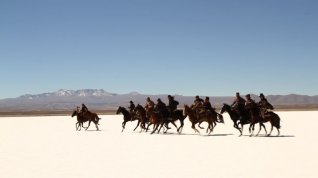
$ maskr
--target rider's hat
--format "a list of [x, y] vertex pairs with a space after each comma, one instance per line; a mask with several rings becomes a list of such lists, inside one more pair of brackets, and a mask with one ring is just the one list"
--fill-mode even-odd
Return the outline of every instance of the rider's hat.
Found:
[[133, 101], [130, 101], [130, 103], [133, 103]]
[[209, 97], [204, 98], [207, 100], [209, 100]]
[[246, 97], [250, 98], [250, 94], [247, 94]]
[[260, 93], [259, 97], [265, 97], [263, 93]]

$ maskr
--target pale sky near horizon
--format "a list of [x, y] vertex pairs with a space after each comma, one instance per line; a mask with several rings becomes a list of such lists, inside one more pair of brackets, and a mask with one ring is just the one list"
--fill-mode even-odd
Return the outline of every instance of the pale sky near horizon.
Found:
[[292, 93], [310, 95], [318, 95], [318, 0], [270, 0], [266, 1], [256, 0], [131, 0], [104, 1], [100, 0], [31, 0], [27, 1], [9, 0], [0, 0], [0, 82], [0, 98], [16, 97], [25, 94], [35, 94], [55, 91], [59, 89], [102, 89], [119, 94], [134, 91], [146, 94], [167, 94], [225, 96], [235, 95], [236, 90], [242, 93], [287, 94]]

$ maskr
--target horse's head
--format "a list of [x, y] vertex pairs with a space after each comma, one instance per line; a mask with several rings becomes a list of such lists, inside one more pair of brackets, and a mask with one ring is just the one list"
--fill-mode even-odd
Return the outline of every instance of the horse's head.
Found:
[[191, 108], [187, 105], [185, 104], [184, 106], [185, 110], [184, 108], [184, 113], [186, 116], [191, 112]]
[[231, 106], [229, 106], [229, 105], [224, 103], [222, 109], [221, 110], [221, 114], [223, 114], [225, 112], [230, 112], [231, 110]]
[[74, 110], [71, 116], [73, 117], [78, 114], [77, 113], [77, 112], [78, 111]]
[[122, 107], [120, 105], [117, 110], [116, 114], [122, 113]]

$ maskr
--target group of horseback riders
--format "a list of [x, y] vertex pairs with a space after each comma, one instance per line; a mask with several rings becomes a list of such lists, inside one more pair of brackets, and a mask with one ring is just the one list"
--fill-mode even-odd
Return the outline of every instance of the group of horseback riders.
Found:
[[[168, 100], [169, 102], [168, 106], [159, 98], [158, 97], [157, 102], [155, 105], [154, 101], [151, 100], [150, 97], [147, 97], [145, 107], [144, 107], [146, 110], [146, 115], [147, 117], [151, 114], [150, 113], [163, 110], [166, 109], [168, 109], [169, 114], [171, 114], [175, 111], [177, 110], [177, 106], [179, 105], [179, 102], [175, 100], [173, 96], [169, 95], [168, 94]], [[131, 114], [134, 114], [135, 105], [133, 101], [130, 101], [130, 106], [128, 107]]]
[[[241, 97], [239, 92], [237, 92], [236, 97], [231, 105], [232, 109], [238, 113], [242, 114], [244, 113], [239, 113], [243, 111], [244, 111], [246, 107], [259, 107], [263, 118], [265, 116], [269, 109], [272, 110], [275, 108], [268, 102], [263, 93], [260, 93], [259, 98], [260, 96], [260, 100], [257, 104], [253, 99], [252, 100], [250, 94], [247, 94], [244, 99]], [[150, 98], [151, 97], [147, 97], [146, 102], [144, 109], [145, 108], [147, 112], [147, 117], [151, 112], [158, 111], [164, 109], [168, 109], [169, 113], [172, 113], [177, 110], [177, 106], [179, 105], [179, 102], [174, 99], [174, 96], [168, 95], [168, 102], [169, 100], [168, 106], [159, 98], [158, 97], [156, 105]], [[199, 115], [204, 113], [207, 114], [216, 112], [214, 108], [212, 106], [209, 97], [206, 97], [205, 100], [201, 99], [198, 95], [195, 98], [194, 102], [191, 106], [191, 109], [195, 110], [198, 116]], [[88, 109], [85, 104], [82, 104], [82, 107], [77, 106], [77, 112], [82, 114], [83, 115], [87, 112], [89, 112]], [[130, 101], [130, 106], [128, 107], [131, 114], [134, 114], [135, 105], [133, 101]]]
[[[253, 99], [252, 100], [250, 94], [247, 94], [244, 99], [241, 97], [239, 92], [236, 92], [236, 97], [231, 105], [232, 109], [239, 113], [245, 110], [246, 107], [259, 107], [262, 115], [264, 117], [268, 111], [270, 109], [274, 109], [272, 105], [268, 102], [263, 93], [259, 94], [260, 100], [257, 104]], [[145, 108], [147, 112], [147, 115], [152, 112], [157, 111], [164, 109], [168, 109], [169, 113], [172, 113], [177, 110], [177, 106], [179, 105], [179, 102], [175, 100], [173, 96], [169, 95], [168, 96], [168, 100], [169, 102], [167, 106], [160, 98], [157, 99], [157, 103], [156, 104], [149, 98], [151, 97], [147, 97], [146, 102], [144, 109]], [[194, 102], [191, 106], [191, 110], [192, 109], [196, 112], [197, 116], [202, 115], [200, 114], [205, 114], [207, 115], [212, 113], [216, 113], [215, 108], [211, 106], [210, 98], [206, 96], [204, 100], [202, 99], [197, 95], [195, 98]], [[129, 109], [131, 114], [134, 114], [135, 105], [133, 101], [130, 101], [130, 106], [128, 107]]]
[[233, 110], [242, 115], [244, 113], [240, 113], [242, 112], [247, 108], [257, 108], [257, 106], [260, 110], [261, 116], [264, 117], [265, 117], [268, 112], [268, 110], [273, 110], [274, 108], [267, 100], [262, 92], [259, 96], [260, 97], [260, 101], [257, 103], [252, 99], [251, 98], [250, 94], [248, 94], [245, 96], [246, 100], [241, 97], [239, 92], [237, 92], [236, 95], [236, 97], [231, 106]]

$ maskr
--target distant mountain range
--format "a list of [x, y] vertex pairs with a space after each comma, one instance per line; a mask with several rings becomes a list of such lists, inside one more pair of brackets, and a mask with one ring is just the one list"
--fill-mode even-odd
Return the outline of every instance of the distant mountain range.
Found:
[[[152, 98], [152, 100], [156, 102], [157, 98], [161, 98], [165, 102], [167, 102], [167, 94], [157, 95], [153, 95], [141, 94], [137, 92], [133, 92], [126, 94], [119, 94], [107, 92], [102, 89], [93, 89], [71, 90], [62, 89], [55, 92], [32, 95], [28, 94], [15, 98], [4, 99], [0, 100], [0, 112], [13, 112], [36, 111], [67, 111], [72, 110], [82, 103], [85, 103], [90, 110], [113, 110], [120, 106], [128, 107], [130, 99], [136, 104], [140, 104], [144, 105], [145, 101], [148, 96]], [[269, 95], [265, 97], [275, 106], [303, 106], [318, 105], [318, 95], [312, 96], [291, 94], [289, 95]], [[213, 106], [220, 107], [224, 103], [232, 103], [235, 96], [209, 96]], [[181, 107], [185, 104], [192, 104], [195, 96], [189, 96], [175, 95], [175, 99], [179, 101]], [[257, 102], [260, 98], [256, 95], [251, 95]], [[202, 96], [203, 99], [206, 96]]]

